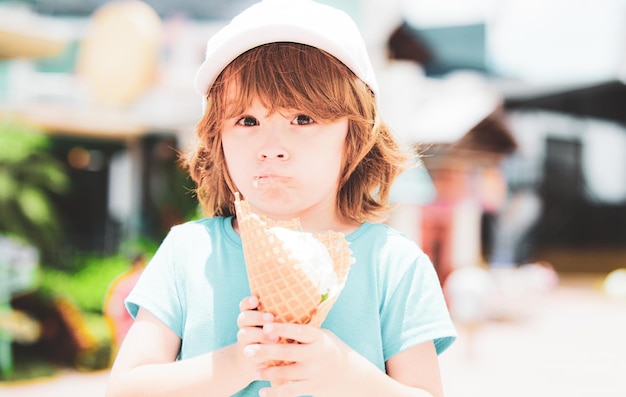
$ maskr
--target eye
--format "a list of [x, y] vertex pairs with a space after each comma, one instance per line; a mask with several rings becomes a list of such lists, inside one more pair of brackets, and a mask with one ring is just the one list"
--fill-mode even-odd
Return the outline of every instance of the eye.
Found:
[[244, 116], [238, 120], [236, 124], [242, 126], [248, 127], [255, 126], [259, 125], [259, 121], [255, 118], [251, 116]]
[[292, 121], [293, 124], [300, 125], [306, 125], [313, 124], [314, 120], [309, 116], [302, 114], [300, 114], [295, 117]]

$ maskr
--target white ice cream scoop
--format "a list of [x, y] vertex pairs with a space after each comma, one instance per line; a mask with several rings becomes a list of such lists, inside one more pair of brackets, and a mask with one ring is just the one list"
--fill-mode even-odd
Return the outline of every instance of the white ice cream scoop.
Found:
[[332, 259], [325, 245], [310, 233], [296, 231], [281, 227], [273, 227], [268, 229], [269, 232], [275, 235], [277, 239], [281, 240], [290, 251], [294, 258], [298, 263], [302, 270], [318, 288], [323, 302], [328, 296], [333, 296], [339, 292], [339, 281], [333, 265]]

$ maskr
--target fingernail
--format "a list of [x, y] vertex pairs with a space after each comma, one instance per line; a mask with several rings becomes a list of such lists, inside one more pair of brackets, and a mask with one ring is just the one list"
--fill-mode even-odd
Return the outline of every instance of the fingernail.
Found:
[[250, 358], [254, 356], [255, 355], [258, 348], [255, 346], [253, 346], [249, 345], [251, 346], [246, 346], [243, 351], [244, 356]]
[[273, 324], [269, 323], [263, 326], [263, 331], [266, 333], [271, 333], [274, 329], [275, 328]]
[[259, 390], [259, 396], [262, 397], [266, 397], [268, 392], [267, 391], [266, 389], [263, 389]]
[[271, 322], [274, 320], [274, 316], [270, 313], [264, 313], [262, 317], [264, 321]]

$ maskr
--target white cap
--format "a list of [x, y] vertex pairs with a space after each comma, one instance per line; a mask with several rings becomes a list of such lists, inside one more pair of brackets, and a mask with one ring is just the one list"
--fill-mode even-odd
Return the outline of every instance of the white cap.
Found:
[[208, 40], [205, 60], [197, 72], [194, 83], [196, 91], [204, 97], [217, 77], [228, 64], [244, 52], [264, 44], [276, 42], [292, 42], [309, 45], [325, 51], [341, 61], [369, 86], [378, 100], [379, 92], [372, 65], [368, 55], [364, 41], [354, 21], [344, 11], [309, 0], [262, 0], [244, 11]]

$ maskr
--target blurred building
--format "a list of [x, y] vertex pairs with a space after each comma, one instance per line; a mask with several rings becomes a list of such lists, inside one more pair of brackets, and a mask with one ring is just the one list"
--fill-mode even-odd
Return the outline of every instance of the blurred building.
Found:
[[[626, 195], [623, 85], [626, 23], [625, 0], [574, 1], [560, 0], [359, 0], [324, 0], [349, 12], [362, 27], [380, 81], [383, 115], [401, 139], [416, 145], [428, 172], [405, 176], [394, 200], [407, 203], [415, 223], [404, 222], [413, 236], [426, 245], [427, 233], [420, 225], [435, 212], [432, 205], [453, 190], [475, 193], [504, 181], [504, 202], [478, 205], [469, 226], [460, 227], [456, 239], [467, 245], [452, 252], [464, 260], [514, 264], [546, 258], [559, 270], [600, 271], [625, 266]], [[107, 1], [25, 0], [1, 3], [12, 11], [0, 13], [0, 28], [13, 27], [34, 37], [30, 49], [47, 40], [45, 48], [56, 53], [0, 60], [0, 110], [27, 113], [30, 119], [46, 127], [54, 138], [56, 154], [67, 163], [77, 190], [60, 204], [70, 223], [67, 239], [84, 248], [108, 250], [129, 230], [157, 234], [181, 217], [173, 208], [193, 202], [192, 196], [184, 204], [170, 195], [172, 183], [184, 186], [177, 173], [163, 178], [162, 170], [170, 170], [177, 150], [185, 151], [193, 141], [193, 127], [200, 114], [200, 102], [191, 85], [193, 75], [203, 56], [206, 39], [232, 16], [254, 0], [221, 0], [145, 1], [161, 19], [162, 35], [153, 82], [134, 101], [123, 106], [101, 106], [89, 93], [76, 68], [92, 15]], [[442, 170], [452, 165], [463, 168], [466, 177]], [[466, 150], [479, 143], [481, 150]]]
[[[500, 157], [502, 175], [506, 180], [507, 200], [491, 219], [483, 217], [480, 234], [481, 257], [493, 265], [513, 265], [544, 259], [561, 271], [608, 271], [625, 265], [624, 237], [625, 173], [624, 87], [626, 18], [626, 2], [603, 1], [595, 3], [554, 0], [546, 2], [442, 1], [417, 0], [410, 2], [400, 1], [401, 16], [390, 36], [391, 54], [394, 58], [419, 63], [423, 84], [413, 86], [413, 90], [442, 90], [463, 73], [481, 79], [502, 98], [501, 122], [517, 145], [517, 150]], [[478, 103], [484, 106], [485, 88], [476, 87], [473, 98], [463, 96], [463, 105], [456, 106], [459, 94], [440, 100], [441, 95], [424, 96], [416, 114], [409, 118], [423, 134], [434, 122], [424, 125], [424, 118], [460, 125], [472, 111], [479, 116]], [[439, 194], [456, 189], [457, 193], [464, 190], [459, 179], [447, 175], [446, 188], [438, 187]], [[448, 128], [458, 134], [447, 135], [440, 131], [427, 137], [444, 140], [459, 136], [459, 128]], [[461, 234], [466, 238], [476, 235], [476, 228], [464, 226]], [[446, 159], [438, 154], [424, 159], [426, 163]], [[419, 142], [429, 142], [422, 136], [413, 134], [412, 138]], [[427, 205], [423, 213], [439, 219]], [[434, 180], [441, 179], [431, 165], [429, 169]], [[473, 181], [472, 190], [479, 190], [480, 183]], [[480, 161], [481, 156], [471, 155], [472, 161]], [[464, 250], [455, 250], [461, 256]]]
[[[4, 4], [0, 17], [0, 53], [4, 59], [0, 61], [0, 115], [19, 119], [43, 129], [52, 139], [52, 153], [64, 164], [71, 179], [71, 190], [56, 201], [64, 232], [58, 247], [58, 259], [79, 252], [114, 253], [123, 240], [144, 237], [160, 240], [173, 224], [180, 223], [196, 213], [197, 204], [190, 192], [192, 186], [178, 165], [178, 158], [191, 134], [202, 106], [189, 81], [183, 84], [169, 76], [181, 74], [189, 76], [187, 63], [194, 63], [201, 58], [208, 27], [198, 28], [197, 39], [187, 47], [177, 45], [181, 34], [186, 34], [186, 19], [176, 19], [167, 27], [153, 8], [140, 1], [118, 1], [96, 7], [92, 13], [68, 16], [71, 2], [45, 9], [46, 1], [37, 3], [50, 13], [37, 13], [23, 3]], [[54, 52], [50, 52], [49, 42], [55, 43]]]

